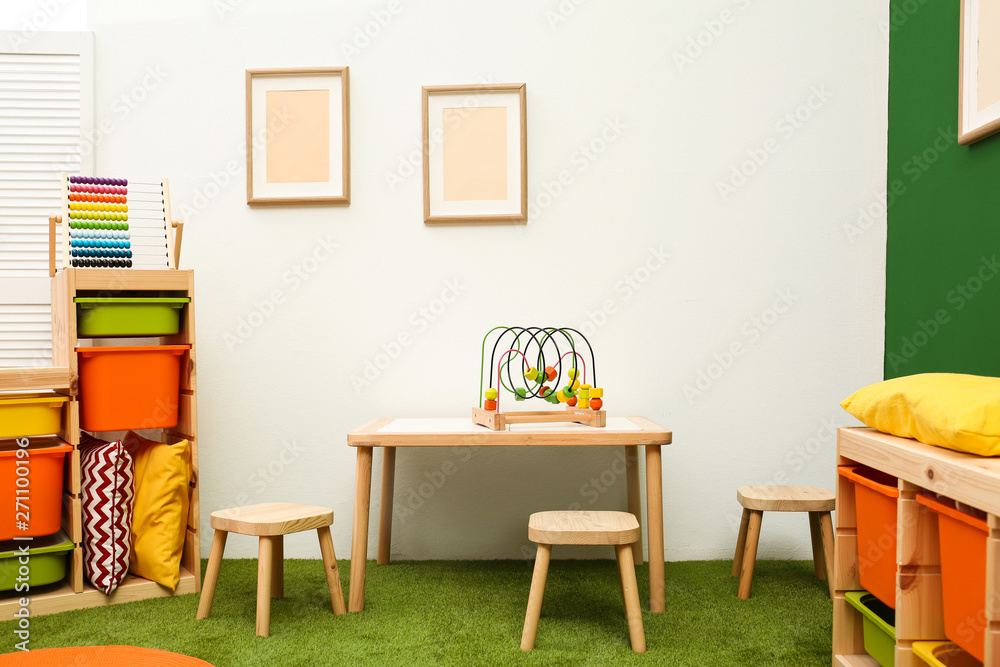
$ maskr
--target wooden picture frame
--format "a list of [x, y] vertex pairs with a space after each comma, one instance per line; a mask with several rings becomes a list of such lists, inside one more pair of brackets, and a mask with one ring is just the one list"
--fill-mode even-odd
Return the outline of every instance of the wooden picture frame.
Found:
[[246, 69], [247, 201], [249, 205], [325, 204], [350, 204], [349, 67]]
[[1000, 5], [993, 0], [961, 0], [960, 39], [959, 103], [959, 144], [968, 145], [1000, 130]]
[[522, 83], [444, 86], [426, 86], [422, 89], [423, 184], [424, 222], [428, 224], [447, 223], [521, 223], [527, 222], [527, 160], [526, 85]]

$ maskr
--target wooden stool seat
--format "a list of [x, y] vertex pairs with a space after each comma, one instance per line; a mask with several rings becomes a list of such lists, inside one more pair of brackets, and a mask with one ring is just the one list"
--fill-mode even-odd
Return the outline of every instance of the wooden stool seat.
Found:
[[333, 524], [333, 510], [321, 507], [289, 503], [264, 503], [255, 505], [221, 510], [211, 513], [210, 524], [213, 529], [250, 536], [265, 536], [282, 535], [329, 526]]
[[529, 519], [528, 537], [538, 545], [521, 643], [522, 650], [534, 649], [552, 545], [557, 544], [584, 545], [609, 545], [615, 548], [623, 600], [633, 650], [642, 653], [647, 651], [639, 601], [633, 556], [631, 545], [640, 539], [640, 527], [634, 515], [622, 512], [602, 511], [551, 511], [532, 514]]
[[743, 510], [731, 575], [740, 577], [738, 592], [739, 599], [749, 599], [762, 519], [763, 511], [808, 512], [809, 518], [815, 575], [819, 579], [828, 581], [830, 596], [833, 597], [834, 534], [830, 512], [835, 509], [835, 495], [825, 489], [817, 487], [791, 486], [742, 486], [737, 491], [737, 499]]
[[270, 598], [284, 598], [283, 557], [283, 535], [315, 529], [317, 532], [334, 614], [345, 614], [346, 610], [330, 530], [333, 520], [333, 510], [320, 507], [289, 503], [264, 503], [255, 505], [221, 510], [212, 513], [210, 523], [215, 532], [196, 618], [200, 619], [209, 618], [227, 537], [230, 532], [259, 537], [258, 578], [256, 621], [256, 635], [269, 637], [270, 613]]
[[534, 542], [547, 544], [608, 545], [632, 544], [640, 539], [640, 527], [635, 516], [629, 513], [610, 511], [549, 511], [536, 513], [529, 516], [528, 533], [529, 539]]
[[737, 491], [737, 499], [744, 508], [752, 510], [767, 511], [787, 511], [794, 512], [805, 511], [828, 512], [833, 511], [835, 507], [835, 496], [831, 492], [819, 487], [793, 486], [742, 486]]

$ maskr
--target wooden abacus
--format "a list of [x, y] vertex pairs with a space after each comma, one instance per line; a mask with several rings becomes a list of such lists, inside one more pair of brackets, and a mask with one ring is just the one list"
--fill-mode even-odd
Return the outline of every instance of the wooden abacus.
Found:
[[63, 268], [177, 269], [184, 223], [172, 220], [167, 179], [157, 182], [139, 182], [126, 179], [69, 175], [61, 173], [62, 215], [50, 216], [50, 249], [49, 274], [54, 277], [56, 270], [56, 225], [62, 223], [60, 238]]
[[[591, 361], [591, 380], [596, 383], [596, 375], [593, 350], [584, 335], [573, 328], [495, 327], [484, 336], [481, 360], [481, 377], [480, 392], [484, 397], [482, 407], [474, 407], [472, 413], [474, 423], [496, 430], [503, 430], [511, 424], [559, 422], [579, 423], [595, 427], [605, 427], [606, 414], [603, 408], [603, 389], [587, 383], [587, 368], [583, 356], [578, 352], [573, 333], [586, 345]], [[556, 405], [565, 404], [566, 410], [560, 411], [501, 412], [500, 407], [500, 389], [510, 392], [516, 402], [538, 397]], [[486, 345], [491, 335], [498, 330], [488, 366], [484, 366]], [[519, 356], [522, 361], [521, 372], [515, 375], [519, 378], [516, 383], [510, 366]], [[566, 385], [560, 389], [552, 389], [562, 384], [565, 357], [571, 357], [565, 368]], [[485, 376], [489, 378], [488, 388], [483, 393], [482, 382]], [[567, 344], [571, 348], [565, 352], [560, 343]], [[503, 375], [505, 368], [507, 377], [505, 382]]]

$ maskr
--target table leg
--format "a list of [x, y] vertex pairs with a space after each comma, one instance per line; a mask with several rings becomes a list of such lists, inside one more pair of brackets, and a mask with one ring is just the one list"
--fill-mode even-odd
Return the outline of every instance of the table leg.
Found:
[[361, 612], [364, 607], [365, 579], [369, 522], [369, 509], [371, 490], [371, 479], [373, 448], [358, 446], [357, 457], [354, 512], [351, 557], [351, 565], [349, 587], [349, 612]]
[[624, 448], [626, 460], [627, 504], [628, 512], [635, 516], [640, 526], [640, 535], [638, 540], [632, 545], [634, 565], [642, 565], [643, 559], [642, 518], [638, 449], [638, 445], [626, 445]]
[[377, 560], [378, 564], [388, 564], [390, 560], [394, 485], [394, 475], [396, 451], [396, 447], [383, 447], [383, 463], [381, 487], [381, 502], [380, 509]]
[[650, 612], [665, 612], [665, 570], [664, 550], [661, 451], [659, 445], [645, 445], [647, 509], [649, 564]]

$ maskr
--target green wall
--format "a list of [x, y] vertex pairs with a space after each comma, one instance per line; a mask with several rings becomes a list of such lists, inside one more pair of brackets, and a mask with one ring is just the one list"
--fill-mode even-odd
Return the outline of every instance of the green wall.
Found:
[[887, 193], [888, 217], [885, 364], [885, 378], [924, 372], [956, 372], [1000, 376], [1000, 133], [968, 146], [957, 145], [959, 2], [951, 0], [892, 0], [890, 7], [890, 41]]

